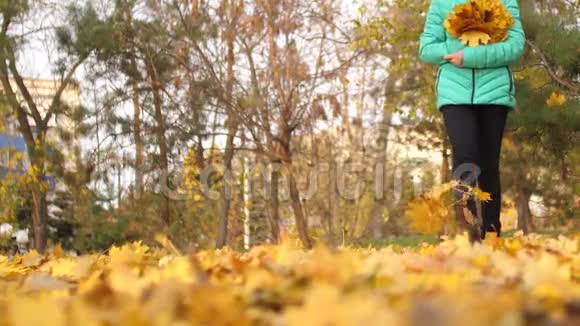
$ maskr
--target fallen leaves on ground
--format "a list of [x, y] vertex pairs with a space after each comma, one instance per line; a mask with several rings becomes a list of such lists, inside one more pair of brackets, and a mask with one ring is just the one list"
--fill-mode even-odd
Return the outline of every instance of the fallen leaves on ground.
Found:
[[35, 252], [13, 257], [0, 256], [0, 325], [298, 325], [536, 325], [576, 325], [580, 319], [580, 273], [579, 236], [551, 238], [535, 235], [516, 235], [510, 238], [487, 237], [483, 243], [470, 244], [466, 235], [443, 239], [438, 245], [424, 245], [414, 248], [391, 246], [378, 249], [318, 247], [305, 252], [289, 240], [277, 246], [259, 246], [244, 254], [227, 249], [202, 251], [189, 255], [179, 254], [166, 238], [161, 237], [162, 248], [151, 248], [141, 242], [111, 248], [108, 255], [87, 255], [71, 258], [58, 249], [52, 254], [42, 255]]

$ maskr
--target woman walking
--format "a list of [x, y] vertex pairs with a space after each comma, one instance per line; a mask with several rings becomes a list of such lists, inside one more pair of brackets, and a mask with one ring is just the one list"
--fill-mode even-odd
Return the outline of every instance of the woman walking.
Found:
[[[515, 21], [508, 31], [507, 38], [500, 42], [472, 47], [465, 47], [459, 39], [451, 35], [444, 26], [444, 22], [448, 15], [460, 1], [454, 0], [433, 0], [429, 6], [423, 32], [420, 37], [419, 57], [422, 61], [439, 67], [436, 80], [437, 108], [442, 113], [446, 130], [452, 149], [452, 165], [454, 178], [466, 182], [472, 186], [477, 185], [484, 191], [491, 194], [492, 200], [481, 204], [479, 210], [473, 197], [466, 201], [456, 200], [455, 211], [458, 225], [463, 228], [469, 228], [468, 217], [469, 212], [482, 218], [482, 224], [474, 237], [484, 238], [486, 232], [496, 232], [499, 237], [501, 230], [500, 216], [501, 202], [501, 192], [499, 166], [502, 139], [508, 113], [514, 110], [516, 105], [514, 81], [511, 66], [521, 55], [525, 42], [525, 35], [522, 28], [517, 0], [502, 0]], [[459, 188], [455, 193], [458, 200], [463, 195]]]

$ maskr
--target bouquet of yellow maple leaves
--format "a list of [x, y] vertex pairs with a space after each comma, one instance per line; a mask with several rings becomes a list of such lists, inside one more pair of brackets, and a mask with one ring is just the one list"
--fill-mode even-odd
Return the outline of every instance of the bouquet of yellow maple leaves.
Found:
[[487, 44], [501, 42], [507, 38], [509, 28], [514, 25], [515, 20], [501, 0], [469, 0], [463, 4], [456, 5], [452, 11], [444, 22], [444, 26], [450, 34], [460, 39], [462, 44], [474, 47], [483, 44]]

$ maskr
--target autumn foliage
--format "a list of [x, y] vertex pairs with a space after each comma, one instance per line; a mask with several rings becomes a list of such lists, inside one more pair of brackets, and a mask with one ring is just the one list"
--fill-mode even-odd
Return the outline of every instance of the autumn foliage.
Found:
[[[459, 200], [451, 194], [455, 191], [462, 191], [462, 200], [468, 200], [470, 197], [481, 202], [492, 200], [490, 193], [482, 191], [479, 187], [472, 187], [463, 181], [453, 180], [440, 185], [416, 198], [410, 200], [405, 212], [405, 218], [410, 222], [409, 226], [412, 231], [424, 234], [438, 234], [449, 228], [455, 227], [454, 222], [455, 217], [453, 210], [453, 205]], [[481, 223], [481, 221], [476, 220], [478, 217], [471, 215], [472, 221], [467, 221], [471, 224]]]
[[500, 42], [506, 39], [508, 34], [508, 30], [515, 22], [505, 5], [499, 0], [471, 0], [463, 4], [456, 5], [445, 21], [444, 25], [448, 32], [455, 37], [460, 39], [464, 45], [475, 46], [482, 44], [495, 43]]
[[552, 92], [549, 97], [546, 101], [547, 106], [551, 108], [560, 106], [564, 105], [567, 101], [567, 97], [563, 94], [559, 94], [555, 92]]
[[379, 249], [340, 248], [336, 250], [320, 247], [305, 252], [288, 239], [278, 246], [259, 246], [244, 254], [227, 249], [202, 251], [187, 255], [181, 254], [165, 237], [158, 237], [162, 248], [153, 248], [139, 242], [111, 248], [108, 253], [69, 257], [58, 246], [51, 254], [41, 255], [34, 251], [24, 255], [11, 258], [0, 256], [0, 325], [189, 325], [193, 324], [232, 325], [405, 325], [459, 325], [467, 319], [470, 325], [518, 325], [540, 321], [573, 324], [574, 318], [578, 318], [580, 263], [577, 237], [546, 238], [536, 235], [517, 235], [508, 239], [489, 237], [484, 242], [471, 245], [465, 235], [443, 240], [438, 246], [425, 244], [417, 248], [387, 247]]

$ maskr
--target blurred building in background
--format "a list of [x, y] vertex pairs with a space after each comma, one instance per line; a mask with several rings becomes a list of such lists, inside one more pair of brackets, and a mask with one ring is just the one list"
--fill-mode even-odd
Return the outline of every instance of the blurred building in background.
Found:
[[[26, 143], [18, 128], [18, 123], [10, 108], [5, 100], [0, 100], [0, 180], [5, 179], [9, 174], [16, 175], [23, 174], [29, 166], [26, 151]], [[67, 114], [56, 112], [49, 122], [49, 131], [46, 136], [48, 143], [52, 145], [52, 150], [58, 151], [64, 155], [65, 159], [63, 163], [66, 168], [74, 168], [73, 148], [80, 147], [80, 140], [75, 135], [76, 126], [74, 120]], [[41, 116], [45, 116], [60, 85], [59, 81], [44, 79], [25, 79], [24, 83], [34, 100], [40, 112]], [[77, 83], [73, 83], [61, 94], [61, 102], [70, 107], [75, 108], [80, 107], [80, 88]], [[0, 229], [0, 235], [6, 236], [11, 235], [19, 244], [28, 242], [27, 230], [15, 230], [8, 224], [4, 223]], [[57, 189], [65, 186], [56, 182], [54, 177], [48, 176], [46, 180], [50, 189]], [[19, 101], [24, 102], [24, 100], [18, 91], [15, 81], [11, 80], [13, 89], [17, 94]], [[0, 98], [3, 89], [0, 84]], [[33, 119], [29, 119], [29, 123], [33, 123]], [[35, 130], [34, 124], [31, 129]], [[64, 133], [68, 136], [63, 137]], [[21, 104], [26, 107], [25, 103]]]

